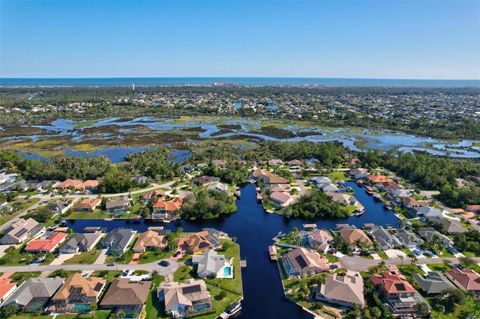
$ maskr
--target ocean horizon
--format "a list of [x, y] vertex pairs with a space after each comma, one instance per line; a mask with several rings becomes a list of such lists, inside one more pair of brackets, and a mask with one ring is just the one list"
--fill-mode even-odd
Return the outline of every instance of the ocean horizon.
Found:
[[480, 87], [480, 80], [453, 80], [411, 79], [390, 79], [368, 78], [321, 78], [299, 77], [103, 77], [101, 78], [0, 78], [0, 86], [4, 87], [21, 86], [65, 86], [88, 87], [130, 86], [134, 84], [138, 86], [173, 86], [196, 85], [204, 85], [227, 84], [245, 86], [320, 86], [343, 87], [431, 87], [442, 88]]

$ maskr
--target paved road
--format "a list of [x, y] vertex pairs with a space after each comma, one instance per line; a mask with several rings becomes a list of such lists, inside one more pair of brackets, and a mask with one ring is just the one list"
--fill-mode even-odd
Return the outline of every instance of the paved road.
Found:
[[[354, 256], [345, 256], [340, 258], [340, 262], [343, 267], [350, 270], [357, 271], [365, 271], [369, 268], [377, 265], [383, 260], [378, 260], [370, 259], [362, 257]], [[451, 258], [423, 258], [417, 259], [417, 264], [432, 264], [441, 263], [445, 261], [448, 261], [453, 264], [457, 264], [460, 263], [460, 258], [449, 257]], [[385, 264], [392, 265], [411, 264], [412, 260], [409, 256], [403, 259], [397, 258], [384, 259]], [[472, 258], [478, 264], [480, 264], [480, 258]]]
[[39, 265], [17, 266], [0, 266], [0, 272], [30, 272], [35, 271], [46, 272], [50, 272], [61, 269], [66, 270], [92, 271], [103, 270], [128, 270], [135, 271], [133, 270], [157, 271], [161, 275], [169, 275], [174, 273], [178, 269], [179, 263], [175, 260], [169, 257], [168, 261], [170, 263], [168, 267], [162, 267], [158, 265], [159, 261], [146, 264], [134, 265], [115, 264], [115, 266], [111, 266], [96, 264], [91, 264], [87, 265], [83, 264], [71, 265]]
[[35, 209], [42, 205], [44, 205], [47, 200], [51, 198], [49, 197], [45, 198], [40, 198], [40, 201], [30, 206], [19, 213], [14, 217], [0, 226], [0, 232], [4, 231], [6, 229], [12, 224], [17, 221], [22, 217], [26, 215], [30, 211]]

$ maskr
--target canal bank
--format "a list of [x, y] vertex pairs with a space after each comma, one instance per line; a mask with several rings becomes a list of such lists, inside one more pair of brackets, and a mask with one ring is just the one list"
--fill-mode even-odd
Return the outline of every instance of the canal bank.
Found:
[[[198, 222], [178, 221], [163, 225], [169, 229], [174, 230], [180, 226], [187, 232], [198, 231], [205, 227], [212, 227], [223, 231], [236, 238], [241, 248], [241, 258], [247, 261], [247, 267], [242, 269], [244, 300], [242, 304], [242, 314], [239, 318], [251, 319], [280, 318], [278, 319], [312, 318], [312, 315], [304, 311], [297, 305], [289, 301], [284, 295], [280, 276], [276, 262], [269, 261], [268, 252], [268, 245], [272, 244], [272, 238], [280, 232], [287, 233], [294, 227], [302, 228], [302, 224], [313, 222], [311, 220], [297, 219], [287, 219], [280, 215], [265, 213], [263, 206], [256, 201], [255, 185], [247, 185], [241, 189], [241, 197], [236, 201], [237, 213], [219, 220]], [[349, 223], [359, 227], [366, 223], [374, 223], [380, 225], [390, 225], [395, 226], [397, 222], [393, 213], [384, 209], [382, 204], [375, 201], [353, 182], [347, 182], [345, 186], [350, 186], [354, 189], [355, 195], [365, 208], [365, 214], [359, 217], [353, 216], [346, 219], [331, 219], [315, 221], [319, 228], [333, 229], [337, 223]], [[82, 232], [86, 226], [98, 226], [109, 230], [117, 228], [130, 228], [140, 231], [144, 231], [149, 227], [155, 225], [144, 221], [135, 222], [127, 220], [74, 220], [67, 223], [76, 232]]]

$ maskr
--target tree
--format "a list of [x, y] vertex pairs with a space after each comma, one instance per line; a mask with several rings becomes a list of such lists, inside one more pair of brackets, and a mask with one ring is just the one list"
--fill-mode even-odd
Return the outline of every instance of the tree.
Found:
[[89, 310], [93, 315], [94, 318], [96, 318], [96, 311], [98, 307], [96, 303], [95, 302], [91, 302], [93, 303], [89, 304]]

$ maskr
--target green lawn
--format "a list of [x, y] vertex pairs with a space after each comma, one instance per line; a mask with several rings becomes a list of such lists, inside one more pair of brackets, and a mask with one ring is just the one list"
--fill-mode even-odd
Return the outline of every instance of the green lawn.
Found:
[[346, 172], [342, 171], [334, 171], [328, 174], [327, 173], [327, 177], [331, 179], [333, 182], [341, 180], [347, 180], [349, 179], [347, 175], [346, 176]]
[[444, 314], [434, 310], [432, 310], [432, 317], [436, 319], [455, 319], [459, 318], [461, 313], [465, 313], [469, 315], [471, 319], [472, 318], [479, 318], [480, 316], [480, 307], [478, 303], [472, 298], [467, 296], [465, 304], [461, 305], [457, 305], [455, 309], [452, 313]]
[[75, 264], [93, 264], [97, 259], [101, 252], [101, 250], [94, 247], [91, 251], [80, 253], [65, 261], [64, 264], [68, 265]]
[[103, 219], [110, 218], [111, 216], [105, 212], [98, 209], [97, 209], [92, 212], [87, 212], [73, 211], [70, 215], [66, 216], [66, 219]]
[[95, 277], [99, 277], [103, 278], [108, 282], [110, 282], [114, 280], [114, 278], [120, 277], [122, 273], [122, 271], [115, 271], [102, 270], [98, 271], [94, 271], [91, 276]]
[[218, 253], [225, 256], [229, 259], [233, 257], [234, 258], [233, 262], [234, 278], [232, 279], [210, 279], [206, 280], [207, 283], [213, 286], [221, 288], [238, 295], [243, 295], [242, 279], [241, 275], [240, 258], [240, 248], [238, 244], [226, 240], [222, 240], [222, 244], [227, 245], [227, 249], [224, 251], [219, 251]]
[[413, 275], [419, 273], [419, 274], [423, 274], [423, 272], [421, 268], [419, 266], [415, 265], [407, 264], [403, 264], [405, 265], [398, 265], [398, 267], [401, 273], [411, 282], [413, 279]]
[[34, 254], [23, 251], [23, 246], [18, 249], [12, 249], [13, 245], [12, 247], [8, 248], [6, 254], [1, 258], [0, 259], [0, 265], [27, 265], [29, 264], [36, 258]]
[[36, 278], [40, 276], [41, 272], [15, 272], [10, 278], [10, 279], [18, 284], [20, 284], [25, 281], [31, 278]]
[[147, 251], [141, 254], [139, 261], [140, 264], [150, 263], [156, 261], [170, 257], [173, 253], [165, 250], [161, 250], [163, 251]]
[[110, 255], [106, 257], [105, 263], [110, 263], [112, 262], [120, 264], [127, 264], [132, 260], [133, 256], [133, 252], [132, 250], [128, 250], [123, 254], [118, 256]]
[[110, 310], [97, 310], [96, 312], [95, 310], [95, 315], [91, 313], [83, 314], [60, 314], [55, 318], [60, 319], [107, 319], [109, 316], [111, 312]]
[[437, 264], [428, 264], [427, 266], [433, 271], [438, 271], [443, 273], [447, 271], [452, 269], [452, 266], [448, 265], [444, 263], [439, 263]]
[[13, 212], [9, 213], [2, 214], [0, 217], [0, 225], [4, 224], [5, 223], [15, 217], [21, 212], [31, 206], [40, 201], [40, 199], [36, 198], [31, 198], [27, 200], [23, 199], [18, 199], [14, 200], [11, 204], [14, 208]]
[[146, 308], [146, 314], [145, 319], [168, 318], [168, 316], [163, 316], [164, 312], [164, 307], [162, 303], [158, 299], [156, 295], [156, 291], [159, 284], [163, 282], [165, 278], [162, 276], [154, 276], [153, 281], [152, 288], [147, 298], [146, 305], [145, 310]]
[[193, 270], [192, 268], [185, 265], [181, 265], [174, 273], [173, 275], [174, 281], [178, 282], [182, 282], [188, 279], [194, 278], [193, 277]]

